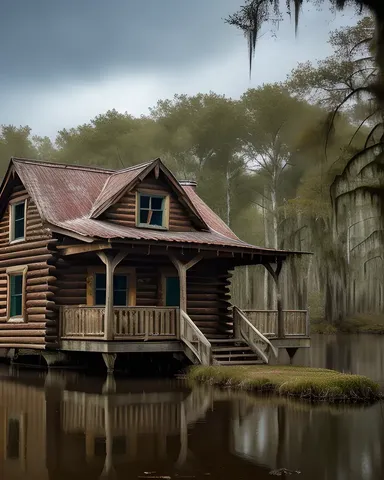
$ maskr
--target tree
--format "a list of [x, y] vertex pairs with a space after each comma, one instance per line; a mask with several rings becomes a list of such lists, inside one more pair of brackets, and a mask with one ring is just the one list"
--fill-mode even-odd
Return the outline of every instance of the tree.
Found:
[[64, 129], [59, 132], [56, 141], [59, 148], [57, 158], [61, 161], [72, 163], [100, 165], [113, 168], [123, 168], [158, 156], [158, 151], [156, 147], [156, 140], [158, 133], [156, 125], [151, 119], [144, 117], [136, 118], [126, 113], [122, 114], [113, 109], [97, 116], [88, 123], [69, 130]]
[[[246, 0], [246, 4], [240, 8], [237, 12], [229, 16], [226, 21], [230, 24], [240, 29], [248, 40], [250, 72], [252, 67], [252, 61], [255, 51], [258, 35], [262, 26], [266, 22], [279, 22], [282, 18], [282, 8], [287, 8], [289, 14], [294, 13], [296, 29], [298, 28], [300, 10], [305, 0]], [[353, 5], [360, 9], [366, 8], [373, 14], [375, 21], [375, 57], [380, 72], [376, 82], [370, 87], [375, 93], [382, 106], [384, 103], [384, 2], [381, 0], [328, 0], [331, 8], [342, 9], [349, 5]], [[325, 2], [323, 0], [307, 0], [307, 3], [311, 3], [315, 6]]]
[[[205, 181], [198, 187], [202, 196], [211, 200], [209, 202], [219, 214], [230, 224], [233, 218], [232, 209], [236, 195], [236, 187], [241, 179], [245, 181], [245, 166], [240, 153], [245, 129], [245, 118], [242, 103], [211, 92], [210, 94], [200, 94], [190, 97], [186, 95], [177, 95], [171, 100], [159, 101], [155, 108], [151, 109], [151, 116], [161, 127], [164, 134], [161, 150], [165, 152], [178, 163], [178, 168], [184, 171], [194, 170], [194, 176], [199, 184], [202, 177]], [[223, 197], [225, 201], [223, 206]]]
[[30, 134], [32, 129], [28, 126], [24, 126], [16, 127], [12, 125], [3, 125], [0, 130], [0, 163], [1, 175], [4, 175], [10, 159], [13, 156], [24, 158], [32, 158], [36, 157], [37, 152]]
[[[371, 17], [365, 17], [358, 22], [356, 26], [343, 28], [330, 33], [329, 43], [334, 51], [332, 55], [323, 60], [314, 63], [310, 62], [301, 63], [289, 74], [287, 85], [290, 91], [299, 97], [318, 104], [327, 108], [334, 109], [339, 105], [351, 94], [358, 89], [377, 77], [377, 69], [371, 52], [372, 40], [374, 33], [374, 23]], [[360, 96], [358, 102], [354, 102], [354, 107], [358, 106], [357, 112], [361, 113], [362, 102], [367, 107], [365, 99]], [[371, 101], [370, 106], [372, 111]]]

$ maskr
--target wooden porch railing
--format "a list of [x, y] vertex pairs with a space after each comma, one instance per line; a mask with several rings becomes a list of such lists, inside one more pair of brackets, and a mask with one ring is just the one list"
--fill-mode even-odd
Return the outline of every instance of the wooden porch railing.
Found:
[[[243, 311], [250, 323], [266, 336], [277, 336], [278, 328], [278, 314], [277, 310], [257, 310], [245, 309]], [[285, 335], [288, 336], [309, 336], [310, 334], [309, 315], [307, 310], [283, 310], [283, 316]]]
[[269, 364], [269, 359], [271, 354], [277, 358], [277, 351], [266, 337], [249, 321], [244, 312], [234, 305], [233, 310], [233, 316], [235, 337], [244, 339], [251, 349], [255, 353], [266, 363]]
[[190, 358], [192, 361], [196, 361], [203, 365], [211, 365], [212, 361], [212, 348], [210, 342], [186, 313], [182, 309], [180, 312], [180, 337], [187, 347], [189, 349], [187, 353], [191, 352], [194, 358]]
[[[113, 340], [156, 340], [175, 339], [179, 338], [178, 320], [179, 312], [178, 308], [160, 307], [114, 307]], [[104, 322], [104, 317], [105, 311], [104, 307], [72, 306], [63, 306], [61, 309], [61, 339], [76, 339], [103, 340], [105, 335]]]

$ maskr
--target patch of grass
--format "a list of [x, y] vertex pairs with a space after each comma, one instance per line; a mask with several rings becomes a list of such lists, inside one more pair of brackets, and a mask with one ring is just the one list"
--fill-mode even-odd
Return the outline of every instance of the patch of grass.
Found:
[[320, 318], [311, 319], [311, 333], [318, 334], [324, 334], [328, 335], [338, 333], [336, 332], [355, 334], [363, 333], [376, 334], [384, 334], [384, 316], [378, 315], [371, 315], [367, 314], [365, 315], [358, 315], [345, 320], [337, 327], [325, 321], [324, 319]]
[[338, 331], [345, 333], [365, 333], [380, 334], [384, 334], [384, 316], [374, 315], [359, 315], [346, 319], [340, 326]]
[[228, 387], [264, 393], [269, 392], [282, 396], [299, 398], [316, 401], [339, 402], [372, 402], [378, 400], [381, 396], [379, 385], [368, 378], [363, 376], [343, 374], [332, 370], [291, 366], [279, 366], [258, 365], [254, 366], [211, 366], [207, 367], [201, 366], [192, 367], [187, 375], [191, 381], [224, 387]]
[[311, 333], [318, 334], [323, 334], [327, 335], [336, 334], [338, 330], [335, 326], [331, 324], [324, 321], [320, 322], [311, 322]]

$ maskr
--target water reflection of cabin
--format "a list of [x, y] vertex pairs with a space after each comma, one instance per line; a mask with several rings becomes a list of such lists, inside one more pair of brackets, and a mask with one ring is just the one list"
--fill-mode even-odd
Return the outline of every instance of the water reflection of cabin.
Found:
[[133, 383], [130, 393], [89, 393], [65, 388], [66, 378], [61, 386], [50, 383], [49, 376], [32, 386], [28, 378], [3, 378], [0, 383], [0, 476], [8, 480], [19, 478], [61, 478], [61, 474], [70, 474], [77, 478], [95, 471], [97, 479], [102, 472], [108, 473], [128, 463], [134, 463], [141, 474], [154, 462], [162, 464], [168, 469], [185, 463], [188, 450], [188, 428], [204, 416], [212, 401], [201, 389], [191, 392], [178, 382], [169, 383], [157, 391], [156, 386], [151, 392], [146, 385], [145, 392]]
[[292, 252], [261, 248], [244, 243], [230, 229], [197, 195], [193, 182], [179, 182], [159, 160], [118, 171], [12, 159], [1, 188], [0, 199], [0, 348], [42, 351], [87, 351], [103, 353], [107, 366], [112, 369], [116, 352], [184, 352], [194, 363], [247, 363], [268, 362], [270, 354], [276, 352], [269, 339], [278, 346], [289, 347], [308, 346], [309, 336], [307, 311], [283, 311], [280, 302], [276, 311], [255, 311], [245, 313], [231, 305], [230, 290], [231, 271], [237, 266], [263, 264], [277, 281], [283, 263]]

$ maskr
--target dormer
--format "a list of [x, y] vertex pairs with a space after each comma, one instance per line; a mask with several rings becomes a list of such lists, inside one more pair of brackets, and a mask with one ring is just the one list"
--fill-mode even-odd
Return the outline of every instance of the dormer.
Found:
[[160, 161], [156, 160], [150, 164], [146, 164], [144, 168], [136, 167], [119, 172], [108, 180], [94, 206], [91, 217], [129, 227], [158, 230], [181, 231], [195, 231], [208, 230], [208, 227], [185, 192], [183, 187]]
[[[136, 227], [145, 228], [150, 228], [162, 230], [174, 229], [171, 227], [184, 227], [189, 227], [193, 230], [195, 230], [191, 221], [184, 209], [177, 205], [177, 201], [172, 202], [172, 208], [170, 208], [171, 198], [173, 198], [172, 191], [167, 191], [166, 186], [163, 192], [159, 192], [144, 188], [139, 184], [136, 194]], [[193, 181], [188, 181], [184, 180], [179, 182], [181, 186], [189, 186], [195, 189], [197, 184]], [[157, 186], [160, 184], [155, 181], [152, 186]]]

